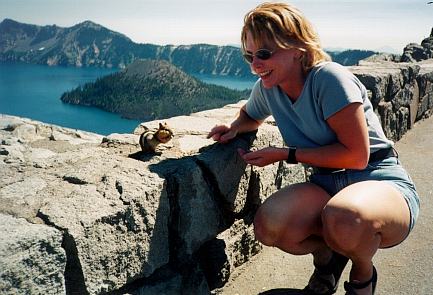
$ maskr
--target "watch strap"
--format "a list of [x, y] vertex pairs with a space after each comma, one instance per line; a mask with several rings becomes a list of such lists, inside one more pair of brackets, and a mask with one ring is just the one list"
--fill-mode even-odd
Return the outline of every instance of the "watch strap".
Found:
[[286, 161], [287, 163], [292, 164], [296, 164], [299, 162], [296, 159], [296, 152], [297, 148], [292, 146], [289, 146], [288, 149], [289, 150], [288, 157]]

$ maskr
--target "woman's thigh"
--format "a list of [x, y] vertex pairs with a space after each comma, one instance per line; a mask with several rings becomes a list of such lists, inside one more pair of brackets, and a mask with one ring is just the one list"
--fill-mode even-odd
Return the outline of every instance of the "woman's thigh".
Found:
[[[375, 162], [371, 163], [363, 170], [347, 170], [342, 172], [325, 174], [313, 174], [309, 180], [324, 188], [331, 195], [340, 197], [336, 200], [332, 199], [329, 205], [336, 205], [338, 201], [345, 202], [344, 207], [353, 209], [350, 210], [363, 210], [370, 219], [365, 219], [366, 222], [370, 220], [375, 222], [374, 227], [381, 223], [387, 226], [381, 226], [384, 231], [379, 233], [384, 237], [381, 247], [387, 247], [392, 246], [402, 241], [413, 227], [417, 218], [419, 210], [419, 198], [412, 180], [406, 171], [401, 165], [397, 157], [391, 157]], [[409, 227], [406, 231], [407, 213], [409, 214]], [[403, 231], [403, 239], [400, 238]], [[370, 218], [373, 213], [373, 219]], [[344, 211], [347, 213], [351, 211]]]
[[312, 234], [321, 236], [321, 214], [324, 207], [331, 197], [327, 192], [320, 187], [312, 183], [300, 183], [285, 187], [276, 192], [267, 199], [259, 208], [256, 214], [254, 221], [256, 236], [266, 244], [271, 245], [282, 238], [289, 238], [294, 242], [301, 241]]
[[[362, 181], [350, 185], [338, 192], [327, 204], [325, 208], [325, 215], [330, 212], [329, 216], [337, 216], [334, 222], [337, 226], [334, 228], [346, 228], [347, 232], [341, 231], [336, 235], [349, 235], [354, 243], [358, 241], [367, 241], [370, 235], [380, 235], [380, 242], [379, 247], [389, 247], [397, 244], [405, 239], [409, 231], [411, 220], [410, 212], [407, 204], [401, 193], [397, 188], [386, 181]], [[354, 229], [360, 228], [358, 232]]]

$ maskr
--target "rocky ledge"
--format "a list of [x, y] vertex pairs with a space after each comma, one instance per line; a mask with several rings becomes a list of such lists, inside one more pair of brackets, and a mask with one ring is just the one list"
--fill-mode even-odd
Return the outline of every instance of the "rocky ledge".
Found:
[[43, 123], [4, 115], [0, 116], [0, 163], [1, 167], [0, 188], [0, 289], [2, 294], [106, 294], [165, 294], [155, 290], [170, 290], [170, 294], [208, 294], [211, 289], [219, 287], [228, 279], [231, 269], [243, 263], [260, 250], [260, 245], [254, 240], [251, 224], [255, 209], [268, 195], [286, 183], [305, 180], [304, 172], [301, 166], [289, 167], [282, 162], [265, 168], [247, 167], [236, 153], [237, 148], [258, 148], [272, 144], [283, 146], [278, 133], [273, 124], [267, 124], [260, 132], [243, 136], [227, 145], [219, 145], [206, 138], [206, 134], [214, 125], [230, 120], [238, 110], [239, 104], [224, 108], [166, 120], [176, 133], [174, 139], [159, 149], [156, 155], [147, 155], [139, 153], [138, 136], [140, 128], [154, 128], [158, 122], [150, 122], [139, 127], [136, 134], [115, 134], [105, 137], [95, 134], [47, 125]]
[[[104, 137], [99, 135], [0, 114], [0, 293], [5, 294], [201, 294], [216, 293], [225, 284], [234, 268], [244, 263], [262, 248], [254, 238], [251, 222], [256, 209], [272, 192], [289, 183], [304, 181], [308, 172], [303, 166], [278, 163], [262, 168], [247, 166], [237, 154], [237, 148], [256, 149], [271, 145], [282, 146], [281, 138], [271, 118], [256, 133], [246, 134], [225, 145], [217, 144], [206, 138], [206, 134], [214, 125], [231, 121], [243, 102], [234, 105], [165, 120], [174, 131], [175, 137], [152, 155], [139, 153], [138, 136], [143, 129], [157, 129], [157, 121], [142, 123], [133, 134], [114, 134]], [[417, 120], [430, 116], [433, 108], [433, 63], [426, 61], [418, 64], [390, 63], [365, 63], [351, 69], [369, 89], [370, 98], [388, 136], [397, 141]]]

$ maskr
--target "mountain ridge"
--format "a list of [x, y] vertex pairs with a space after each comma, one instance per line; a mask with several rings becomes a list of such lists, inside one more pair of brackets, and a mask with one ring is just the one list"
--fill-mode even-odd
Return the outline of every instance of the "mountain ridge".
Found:
[[157, 59], [167, 60], [188, 73], [210, 74], [249, 77], [253, 77], [248, 65], [244, 62], [239, 48], [231, 46], [221, 46], [205, 44], [183, 45], [166, 45], [162, 46], [146, 43], [139, 44], [134, 42], [126, 36], [89, 21], [85, 21], [71, 27], [63, 28], [56, 26], [42, 26], [23, 24], [6, 18], [0, 24], [0, 62], [10, 61], [52, 65], [73, 66], [88, 66], [124, 68], [138, 58]]
[[[253, 77], [249, 65], [244, 62], [239, 46], [224, 46], [205, 44], [177, 45], [157, 45], [146, 43], [135, 43], [125, 35], [108, 29], [89, 20], [82, 22], [71, 27], [64, 28], [54, 25], [40, 26], [20, 23], [10, 19], [5, 19], [0, 24], [0, 62], [10, 61], [52, 65], [71, 66], [90, 66], [114, 68], [124, 68], [138, 58], [162, 60], [167, 60], [186, 72], [190, 74], [204, 74], [233, 76], [249, 78]], [[343, 65], [353, 65], [357, 63], [358, 58], [346, 58]], [[370, 50], [371, 54], [376, 53]], [[335, 53], [334, 58], [339, 54]]]

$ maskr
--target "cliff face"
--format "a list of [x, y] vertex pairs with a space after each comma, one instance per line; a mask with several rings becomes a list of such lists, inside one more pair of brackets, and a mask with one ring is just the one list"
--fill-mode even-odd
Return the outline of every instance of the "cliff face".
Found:
[[[87, 21], [68, 28], [64, 28], [53, 25], [49, 26], [39, 26], [20, 23], [10, 19], [5, 19], [0, 24], [0, 62], [22, 62], [51, 65], [75, 66], [79, 67], [88, 66], [124, 68], [137, 59], [147, 59], [166, 60], [190, 74], [206, 74], [236, 76], [247, 78], [253, 78], [249, 65], [242, 58], [240, 48], [232, 46], [218, 46], [205, 44], [183, 45], [176, 46], [172, 45], [160, 46], [152, 44], [137, 44], [124, 35], [110, 30], [100, 25]], [[356, 64], [358, 60], [374, 53], [370, 51], [348, 50], [340, 53], [336, 52], [330, 52], [334, 60], [345, 65]]]
[[[87, 21], [69, 28], [64, 28], [56, 26], [39, 26], [27, 24], [23, 24], [6, 18], [0, 25], [0, 61], [18, 61], [31, 63], [52, 65], [85, 66], [120, 67], [134, 59], [135, 48], [130, 47], [133, 43], [130, 39], [123, 35], [109, 30], [92, 22]], [[124, 53], [125, 49], [129, 49], [130, 53]]]
[[150, 44], [137, 44], [124, 35], [110, 30], [91, 21], [87, 21], [68, 28], [64, 28], [56, 26], [39, 26], [20, 23], [6, 18], [0, 24], [0, 62], [10, 61], [52, 65], [75, 66], [90, 66], [123, 68], [138, 58], [159, 59], [166, 60], [189, 73], [211, 74], [252, 77], [249, 67], [243, 60], [239, 48], [231, 46], [219, 46], [203, 44], [174, 46], [174, 45], [161, 46]]
[[[167, 119], [167, 123], [174, 130], [175, 136], [170, 142], [159, 147], [157, 155], [139, 154], [138, 134], [145, 129], [155, 129], [159, 122], [153, 121], [140, 124], [134, 134], [113, 134], [107, 137], [9, 116], [0, 116], [0, 266], [0, 290], [2, 294], [30, 293], [61, 294], [164, 294], [205, 294], [224, 285], [232, 270], [260, 251], [261, 247], [254, 239], [251, 222], [258, 205], [274, 191], [287, 184], [304, 181], [307, 173], [301, 165], [288, 166], [282, 162], [262, 168], [246, 166], [236, 152], [237, 148], [261, 148], [269, 145], [282, 146], [281, 138], [272, 120], [266, 121], [257, 133], [246, 134], [223, 146], [205, 138], [207, 133], [215, 124], [231, 121], [241, 103], [223, 108]], [[370, 92], [370, 97], [388, 136], [397, 141], [418, 120], [431, 115], [433, 108], [433, 64], [429, 62], [414, 64], [383, 63], [367, 63], [351, 69], [366, 85]]]

